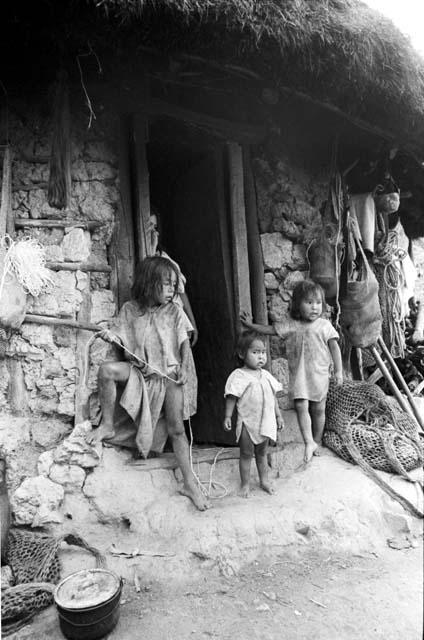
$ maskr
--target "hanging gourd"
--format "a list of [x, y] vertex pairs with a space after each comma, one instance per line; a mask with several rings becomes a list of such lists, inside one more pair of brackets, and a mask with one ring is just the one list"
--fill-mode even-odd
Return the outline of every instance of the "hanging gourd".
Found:
[[322, 231], [319, 237], [310, 244], [307, 251], [307, 256], [309, 263], [309, 276], [315, 282], [321, 285], [324, 291], [327, 302], [331, 302], [337, 297], [340, 272], [340, 260], [342, 251], [342, 247], [338, 240], [338, 230], [336, 225], [332, 223], [328, 223], [323, 226]]

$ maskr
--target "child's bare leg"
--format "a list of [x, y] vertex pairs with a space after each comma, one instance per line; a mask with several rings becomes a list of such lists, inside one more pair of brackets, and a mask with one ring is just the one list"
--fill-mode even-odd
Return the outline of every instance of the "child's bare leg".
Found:
[[189, 450], [189, 445], [185, 433], [183, 419], [183, 393], [182, 386], [173, 383], [169, 383], [166, 392], [164, 406], [168, 432], [171, 439], [173, 450], [184, 479], [184, 488], [179, 492], [190, 498], [197, 509], [202, 511], [206, 509], [210, 506], [208, 501], [201, 491], [192, 471], [190, 463]]
[[268, 438], [265, 441], [255, 446], [255, 457], [260, 483], [261, 488], [265, 491], [270, 494], [275, 494], [275, 489], [272, 482], [269, 479], [269, 471], [267, 455], [268, 449]]
[[[325, 414], [326, 398], [319, 402], [310, 402], [310, 411], [312, 423], [312, 429], [314, 441], [321, 447], [322, 441], [323, 433], [325, 425]], [[319, 449], [314, 450], [314, 455], [319, 455]]]
[[295, 408], [300, 428], [305, 445], [304, 458], [304, 462], [309, 462], [318, 446], [313, 438], [312, 431], [312, 425], [311, 416], [309, 412], [309, 401], [305, 399], [295, 399]]
[[99, 398], [102, 416], [99, 426], [92, 432], [87, 435], [87, 443], [94, 444], [112, 437], [115, 435], [113, 421], [116, 398], [116, 386], [118, 382], [124, 382], [129, 379], [130, 367], [128, 363], [124, 362], [106, 362], [99, 367], [98, 378], [98, 384]]
[[243, 424], [239, 442], [240, 450], [239, 467], [241, 482], [240, 495], [245, 498], [249, 497], [250, 489], [250, 474], [251, 462], [255, 451], [253, 443], [245, 426]]

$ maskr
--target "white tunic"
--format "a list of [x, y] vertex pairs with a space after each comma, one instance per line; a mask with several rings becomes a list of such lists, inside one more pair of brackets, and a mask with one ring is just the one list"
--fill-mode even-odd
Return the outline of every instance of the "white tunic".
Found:
[[282, 386], [267, 370], [258, 371], [244, 368], [235, 369], [230, 375], [225, 386], [225, 396], [231, 395], [237, 397], [237, 419], [236, 436], [238, 441], [244, 424], [254, 444], [259, 444], [267, 438], [275, 441], [277, 436], [277, 425], [275, 411], [275, 394], [282, 390]]

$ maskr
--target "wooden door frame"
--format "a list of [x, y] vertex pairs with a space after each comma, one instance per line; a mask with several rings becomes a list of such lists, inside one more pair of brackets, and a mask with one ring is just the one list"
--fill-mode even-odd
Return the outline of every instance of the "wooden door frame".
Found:
[[[235, 302], [236, 333], [241, 328], [238, 319], [242, 309], [252, 314], [257, 322], [267, 322], [266, 298], [262, 252], [259, 235], [254, 180], [250, 163], [250, 145], [262, 141], [265, 135], [265, 128], [221, 119], [159, 100], [146, 100], [131, 117], [130, 132], [130, 143], [135, 167], [135, 199], [130, 217], [128, 209], [132, 207], [128, 195], [128, 184], [131, 168], [124, 152], [120, 150], [120, 166], [121, 178], [121, 188], [125, 193], [121, 197], [120, 219], [118, 223], [118, 247], [123, 247], [127, 235], [129, 253], [115, 260], [116, 288], [120, 305], [129, 297], [129, 271], [135, 267], [135, 262], [151, 254], [151, 249], [146, 232], [150, 217], [149, 171], [146, 148], [149, 138], [149, 126], [156, 118], [165, 117], [204, 129], [205, 133], [211, 134], [222, 142], [227, 154], [229, 174], [229, 203], [232, 247], [223, 246], [226, 269], [231, 266], [231, 274], [226, 274], [226, 287], [232, 289], [232, 298]], [[221, 239], [224, 239], [224, 227], [227, 223], [225, 202], [221, 202], [219, 208]], [[232, 265], [228, 259], [228, 254], [232, 256]], [[124, 282], [120, 281], [122, 268]], [[131, 234], [136, 239], [131, 241]]]

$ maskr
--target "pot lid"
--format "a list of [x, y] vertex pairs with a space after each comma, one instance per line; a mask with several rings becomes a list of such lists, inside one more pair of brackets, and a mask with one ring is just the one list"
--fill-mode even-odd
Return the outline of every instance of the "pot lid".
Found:
[[55, 588], [54, 597], [56, 604], [67, 609], [84, 609], [98, 605], [107, 601], [118, 591], [120, 584], [119, 576], [107, 570], [101, 569], [86, 569], [71, 574], [62, 580]]

